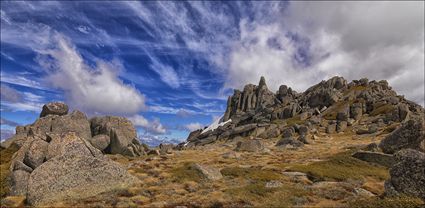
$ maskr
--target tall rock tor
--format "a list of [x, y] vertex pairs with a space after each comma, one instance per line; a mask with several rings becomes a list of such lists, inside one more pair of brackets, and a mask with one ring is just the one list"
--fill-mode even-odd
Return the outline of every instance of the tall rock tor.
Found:
[[258, 86], [249, 84], [244, 87], [243, 91], [235, 90], [234, 95], [228, 98], [228, 102], [226, 111], [222, 120], [226, 121], [233, 117], [234, 115], [266, 108], [268, 106], [275, 104], [276, 98], [273, 92], [270, 91], [267, 86], [264, 77], [261, 77], [260, 81]]

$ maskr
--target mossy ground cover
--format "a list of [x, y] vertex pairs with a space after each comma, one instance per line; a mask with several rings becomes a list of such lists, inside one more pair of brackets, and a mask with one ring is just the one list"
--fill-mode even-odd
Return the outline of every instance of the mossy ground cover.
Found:
[[325, 180], [344, 181], [350, 179], [363, 179], [367, 177], [375, 178], [381, 180], [386, 180], [389, 176], [388, 169], [382, 166], [376, 165], [356, 159], [351, 157], [352, 151], [348, 151], [346, 152], [340, 153], [333, 156], [324, 161], [315, 162], [310, 164], [297, 165], [293, 165], [289, 170], [303, 172], [308, 174], [313, 180], [320, 181]]

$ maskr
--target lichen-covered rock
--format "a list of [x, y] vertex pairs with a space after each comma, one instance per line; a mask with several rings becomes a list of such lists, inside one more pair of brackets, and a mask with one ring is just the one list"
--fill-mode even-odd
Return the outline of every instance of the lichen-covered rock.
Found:
[[70, 154], [66, 154], [54, 158], [44, 163], [32, 172], [28, 181], [28, 188], [27, 199], [29, 203], [34, 206], [38, 206], [47, 205], [59, 201], [76, 200], [96, 195], [103, 192], [125, 187], [134, 183], [137, 180], [123, 168], [117, 164], [109, 160], [104, 159], [91, 156]]
[[425, 148], [421, 143], [425, 140], [424, 125], [423, 120], [419, 119], [410, 120], [405, 123], [382, 140], [379, 145], [383, 152], [390, 154], [394, 153], [402, 149], [409, 148], [425, 152]]
[[40, 165], [45, 161], [46, 156], [49, 143], [43, 140], [39, 139], [34, 139], [31, 143], [28, 150], [25, 155], [24, 158], [24, 163], [30, 167], [34, 169]]
[[49, 115], [58, 115], [60, 116], [65, 115], [67, 114], [69, 109], [67, 105], [65, 103], [59, 102], [51, 102], [44, 105], [40, 114], [40, 118]]
[[30, 173], [24, 170], [19, 169], [12, 172], [12, 178], [11, 176], [12, 181], [11, 188], [11, 194], [14, 195], [24, 195], [27, 193], [28, 181], [30, 174]]
[[123, 117], [111, 116], [106, 116], [104, 117], [95, 117], [90, 120], [92, 135], [95, 136], [99, 134], [104, 134], [110, 136], [110, 143], [109, 147], [106, 151], [107, 153], [116, 154], [120, 154], [130, 156], [139, 156], [144, 154], [143, 148], [139, 148], [140, 144], [137, 140], [137, 134], [135, 129], [132, 123], [127, 119]]
[[411, 149], [403, 149], [395, 154], [397, 162], [390, 170], [390, 179], [386, 182], [385, 186], [385, 190], [388, 195], [401, 194], [405, 194], [421, 198], [425, 201], [425, 153], [421, 152]]
[[209, 180], [213, 181], [222, 179], [223, 177], [219, 169], [205, 165], [197, 164], [193, 164], [190, 168], [198, 172], [203, 177]]
[[94, 136], [90, 141], [91, 144], [96, 148], [102, 151], [103, 151], [109, 146], [110, 142], [110, 137], [107, 135], [103, 134], [99, 134], [99, 135]]
[[241, 151], [254, 152], [258, 152], [264, 150], [264, 146], [260, 140], [255, 140], [249, 139], [247, 140], [241, 141], [237, 143], [237, 148], [236, 146], [235, 151]]

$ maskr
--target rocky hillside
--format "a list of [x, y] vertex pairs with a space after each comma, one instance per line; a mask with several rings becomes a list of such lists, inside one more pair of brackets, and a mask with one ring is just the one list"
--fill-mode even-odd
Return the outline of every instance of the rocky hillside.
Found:
[[47, 206], [54, 207], [295, 207], [424, 207], [425, 193], [425, 134], [424, 108], [396, 94], [385, 81], [376, 82], [363, 79], [349, 83], [341, 77], [335, 77], [299, 93], [284, 85], [275, 93], [268, 90], [265, 80], [261, 78], [259, 85], [246, 85], [243, 91], [236, 90], [228, 100], [227, 109], [221, 121], [204, 129], [191, 132], [186, 142], [178, 145], [162, 144], [155, 148], [140, 144], [133, 124], [127, 118], [111, 116], [89, 118], [80, 111], [69, 112], [67, 104], [55, 102], [44, 105], [39, 117], [33, 124], [17, 127], [15, 136], [0, 145], [1, 197], [1, 207]]
[[[244, 87], [243, 91], [235, 90], [233, 95], [228, 98], [226, 111], [217, 128], [201, 129], [190, 133], [186, 143], [179, 145], [185, 148], [208, 144], [218, 141], [230, 141], [236, 138], [249, 136], [262, 139], [282, 137], [280, 144], [292, 144], [301, 145], [314, 138], [315, 134], [322, 132], [328, 133], [352, 131], [359, 135], [376, 134], [390, 126], [394, 127], [398, 124], [410, 120], [424, 119], [424, 108], [404, 98], [393, 91], [386, 81], [368, 81], [368, 79], [355, 80], [349, 84], [343, 77], [334, 77], [326, 81], [321, 82], [311, 87], [301, 94], [284, 85], [280, 86], [278, 91], [274, 93], [269, 90], [263, 76], [258, 85], [249, 84]], [[415, 144], [415, 147], [424, 149], [423, 145]], [[299, 138], [295, 139], [295, 134], [299, 134]], [[385, 149], [386, 153], [394, 151]]]

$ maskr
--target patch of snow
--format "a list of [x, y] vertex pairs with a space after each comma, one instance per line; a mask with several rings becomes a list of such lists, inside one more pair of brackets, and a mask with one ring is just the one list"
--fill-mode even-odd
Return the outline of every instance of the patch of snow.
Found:
[[216, 119], [213, 123], [201, 132], [201, 134], [202, 134], [211, 130], [212, 131], [213, 131], [218, 128], [218, 127], [223, 126], [228, 123], [232, 121], [231, 119], [228, 120], [224, 122], [220, 122], [223, 118], [222, 116], [220, 119]]

